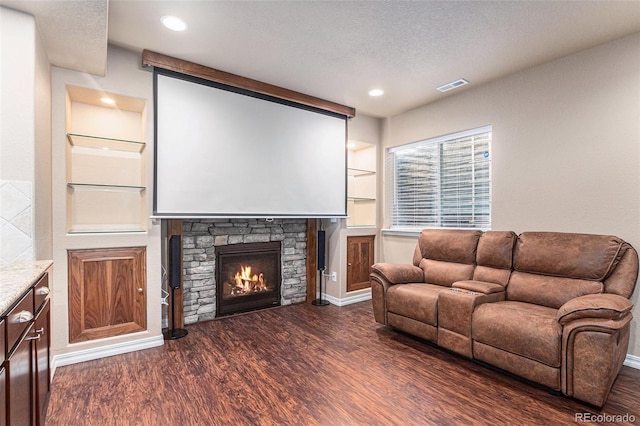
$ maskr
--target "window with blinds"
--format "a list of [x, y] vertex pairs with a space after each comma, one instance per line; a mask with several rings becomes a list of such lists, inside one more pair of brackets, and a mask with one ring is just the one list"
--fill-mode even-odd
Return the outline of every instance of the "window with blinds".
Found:
[[391, 209], [391, 228], [401, 229], [444, 228], [456, 228], [491, 229], [491, 170], [490, 166], [491, 126], [480, 128], [391, 148], [387, 152], [387, 200], [393, 201], [387, 204]]

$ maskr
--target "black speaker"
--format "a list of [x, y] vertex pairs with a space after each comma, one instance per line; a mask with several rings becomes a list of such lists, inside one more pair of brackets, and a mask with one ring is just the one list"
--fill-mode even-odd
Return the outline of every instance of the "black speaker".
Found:
[[166, 340], [172, 340], [181, 338], [186, 336], [189, 332], [185, 329], [179, 328], [175, 328], [175, 291], [180, 288], [180, 281], [182, 272], [181, 267], [181, 255], [181, 235], [172, 235], [169, 239], [169, 254], [168, 252], [169, 271], [168, 284], [171, 290], [170, 310], [171, 312], [171, 327], [163, 330], [163, 335]]
[[325, 230], [318, 230], [317, 235], [317, 270], [325, 270], [326, 267], [325, 262]]
[[171, 235], [169, 242], [169, 286], [173, 289], [180, 289], [181, 267], [181, 235]]
[[320, 284], [319, 288], [320, 298], [312, 301], [311, 303], [316, 306], [326, 306], [330, 304], [329, 302], [323, 299], [323, 288], [322, 283], [325, 278], [324, 270], [326, 269], [325, 248], [325, 230], [318, 230], [317, 235], [317, 268], [320, 272], [319, 271], [320, 278], [319, 282]]

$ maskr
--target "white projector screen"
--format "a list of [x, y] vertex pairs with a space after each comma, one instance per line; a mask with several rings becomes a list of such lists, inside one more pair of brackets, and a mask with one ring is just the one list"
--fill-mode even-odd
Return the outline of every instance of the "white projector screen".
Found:
[[271, 98], [163, 70], [154, 71], [156, 101], [154, 216], [183, 218], [192, 217], [346, 217], [346, 116], [275, 101]]

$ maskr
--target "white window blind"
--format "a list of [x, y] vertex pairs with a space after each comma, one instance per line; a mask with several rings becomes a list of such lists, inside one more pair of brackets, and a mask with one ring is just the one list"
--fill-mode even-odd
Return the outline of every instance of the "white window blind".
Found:
[[491, 170], [490, 166], [491, 126], [481, 128], [417, 142], [388, 149], [386, 161], [387, 169], [387, 200], [393, 200], [388, 205], [391, 209], [391, 229], [457, 228], [491, 229]]

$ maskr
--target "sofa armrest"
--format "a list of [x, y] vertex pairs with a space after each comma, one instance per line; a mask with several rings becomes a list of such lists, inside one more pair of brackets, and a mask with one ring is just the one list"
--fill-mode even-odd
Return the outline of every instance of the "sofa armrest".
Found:
[[424, 282], [424, 274], [422, 269], [411, 264], [376, 263], [371, 268], [371, 272], [380, 276], [386, 280], [390, 284], [398, 284], [409, 283]]
[[586, 318], [576, 319], [564, 325], [562, 333], [561, 380], [562, 392], [566, 395], [589, 403], [598, 407], [602, 407], [606, 401], [615, 380], [625, 360], [629, 345], [631, 313], [627, 314], [618, 320], [602, 318]]
[[570, 300], [560, 307], [557, 314], [557, 319], [560, 324], [565, 325], [573, 321], [581, 319], [592, 318], [618, 320], [628, 315], [633, 307], [632, 303], [627, 299], [621, 296], [614, 294], [592, 294], [581, 296]]
[[505, 290], [503, 286], [499, 284], [489, 282], [473, 280], [466, 280], [453, 283], [452, 288], [456, 288], [478, 293], [486, 294], [490, 294], [502, 292]]
[[387, 301], [386, 299], [387, 291], [392, 285], [421, 282], [424, 282], [424, 274], [422, 269], [410, 264], [377, 263], [372, 266], [370, 270], [370, 278], [372, 301], [375, 320], [379, 323], [387, 325]]

